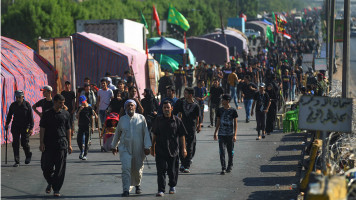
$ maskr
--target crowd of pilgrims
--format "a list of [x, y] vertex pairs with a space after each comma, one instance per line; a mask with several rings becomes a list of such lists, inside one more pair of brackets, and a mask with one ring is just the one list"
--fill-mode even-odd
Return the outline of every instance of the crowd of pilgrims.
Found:
[[[281, 107], [283, 103], [297, 100], [298, 94], [305, 94], [322, 96], [326, 94], [327, 84], [325, 80], [325, 71], [315, 72], [311, 68], [303, 70], [302, 66], [303, 58], [303, 54], [310, 54], [315, 52], [319, 46], [318, 42], [314, 38], [302, 39], [302, 35], [308, 31], [312, 31], [318, 19], [315, 15], [308, 18], [306, 22], [296, 21], [291, 21], [287, 24], [286, 31], [292, 36], [291, 40], [283, 38], [276, 39], [276, 43], [266, 42], [262, 42], [257, 48], [254, 56], [251, 51], [247, 54], [244, 50], [241, 55], [237, 54], [223, 65], [209, 64], [203, 60], [199, 62], [197, 66], [189, 65], [185, 66], [179, 65], [179, 68], [173, 72], [169, 70], [163, 70], [165, 75], [159, 79], [158, 86], [158, 92], [155, 96], [150, 88], [145, 89], [143, 94], [137, 94], [137, 89], [134, 85], [134, 79], [131, 72], [126, 71], [124, 76], [113, 84], [111, 73], [107, 73], [102, 80], [107, 84], [107, 88], [112, 90], [113, 98], [106, 100], [102, 97], [101, 100], [107, 101], [104, 105], [108, 106], [99, 109], [97, 103], [99, 89], [95, 85], [90, 83], [90, 78], [84, 79], [84, 87], [79, 90], [78, 96], [85, 95], [89, 104], [94, 105], [94, 110], [98, 111], [100, 117], [100, 111], [108, 113], [115, 112], [121, 116], [125, 114], [123, 107], [126, 100], [133, 99], [137, 102], [137, 112], [144, 115], [149, 123], [154, 119], [157, 114], [163, 114], [160, 106], [161, 102], [168, 100], [173, 102], [173, 106], [180, 98], [184, 98], [182, 88], [193, 87], [194, 91], [194, 98], [200, 109], [200, 122], [202, 126], [204, 115], [204, 105], [207, 104], [210, 111], [210, 127], [214, 126], [216, 109], [220, 107], [222, 94], [230, 94], [233, 102], [237, 109], [241, 109], [238, 103], [243, 103], [246, 111], [246, 122], [250, 122], [251, 109], [255, 95], [259, 91], [258, 87], [262, 85], [271, 103], [267, 115], [267, 122], [274, 122], [276, 114]], [[272, 132], [273, 128], [273, 123], [267, 123], [266, 132]]]
[[[275, 43], [267, 42], [261, 42], [253, 56], [252, 51], [235, 55], [223, 65], [209, 64], [202, 60], [196, 66], [190, 65], [184, 66], [180, 65], [176, 71], [164, 70], [164, 74], [158, 82], [158, 91], [156, 95], [150, 88], [145, 88], [143, 94], [139, 94], [131, 71], [126, 71], [123, 77], [112, 76], [108, 71], [100, 81], [100, 88], [87, 77], [82, 85], [77, 88], [77, 96], [71, 89], [71, 83], [66, 80], [62, 97], [54, 96], [59, 100], [63, 98], [66, 110], [70, 113], [70, 128], [66, 127], [74, 136], [74, 113], [79, 120], [77, 142], [81, 152], [79, 159], [87, 160], [89, 131], [80, 131], [84, 128], [93, 130], [91, 119], [95, 117], [96, 128], [103, 127], [105, 121], [111, 113], [117, 113], [120, 118], [127, 113], [126, 103], [131, 103], [135, 105], [135, 113], [143, 114], [149, 131], [155, 132], [157, 121], [163, 114], [163, 105], [170, 101], [168, 108], [173, 107], [173, 114], [180, 117], [186, 133], [185, 138], [187, 154], [180, 158], [181, 162], [180, 172], [188, 173], [195, 151], [196, 138], [195, 133], [199, 133], [204, 121], [204, 112], [209, 111], [209, 118], [204, 122], [209, 122], [208, 128], [216, 127], [213, 139], [217, 139], [217, 133], [219, 126], [219, 148], [223, 142], [232, 153], [233, 144], [236, 140], [236, 125], [232, 125], [237, 116], [237, 110], [242, 109], [239, 105], [243, 103], [246, 117], [246, 123], [250, 123], [250, 119], [255, 113], [257, 125], [258, 141], [273, 132], [276, 115], [284, 103], [297, 101], [299, 95], [311, 95], [324, 96], [327, 91], [327, 83], [325, 79], [325, 71], [314, 72], [312, 68], [303, 69], [303, 54], [315, 53], [319, 46], [314, 38], [305, 39], [301, 37], [305, 32], [312, 31], [317, 21], [317, 17], [309, 17], [306, 22], [290, 21], [286, 28], [287, 32], [291, 33], [292, 39], [276, 38]], [[51, 95], [53, 87], [45, 86], [41, 89], [45, 98], [35, 104], [31, 107], [41, 118], [41, 127], [45, 125], [45, 115], [36, 109], [41, 106], [43, 111], [49, 110], [54, 106]], [[26, 165], [30, 162], [32, 154], [29, 149], [28, 142], [28, 136], [21, 142], [26, 154]], [[19, 134], [14, 140], [15, 167], [19, 167]], [[222, 174], [231, 171], [232, 163], [232, 155], [229, 154], [229, 165], [226, 170], [225, 155], [221, 155]], [[230, 112], [230, 100], [235, 107], [230, 114], [227, 121], [221, 116], [225, 109]], [[229, 132], [229, 136], [234, 136], [233, 140], [229, 139], [229, 142], [220, 141], [220, 136], [224, 136], [224, 132]], [[10, 110], [6, 124], [7, 129], [13, 113], [17, 108], [15, 104]], [[24, 93], [17, 90], [16, 97], [23, 100]], [[83, 143], [81, 134], [85, 134], [85, 150], [81, 149]], [[33, 117], [31, 113], [30, 129], [32, 132], [33, 124]], [[50, 183], [45, 191], [52, 189]], [[100, 127], [97, 118], [101, 123]]]

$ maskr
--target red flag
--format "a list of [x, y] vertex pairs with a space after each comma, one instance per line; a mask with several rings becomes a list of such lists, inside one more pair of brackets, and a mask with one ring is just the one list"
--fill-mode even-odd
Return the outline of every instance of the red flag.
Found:
[[245, 23], [247, 20], [247, 16], [245, 14], [241, 12], [239, 16], [239, 17], [244, 19]]
[[160, 26], [160, 20], [157, 12], [154, 5], [153, 6], [153, 18], [156, 22], [156, 25], [157, 33], [160, 37], [161, 35], [161, 33], [159, 28]]
[[304, 9], [304, 13], [306, 16], [307, 12], [307, 9], [305, 7]]

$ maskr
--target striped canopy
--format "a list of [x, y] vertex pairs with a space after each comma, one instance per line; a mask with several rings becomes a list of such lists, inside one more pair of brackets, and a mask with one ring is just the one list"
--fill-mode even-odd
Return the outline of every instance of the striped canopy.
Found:
[[83, 86], [83, 81], [85, 77], [89, 77], [92, 83], [96, 83], [99, 84], [100, 80], [104, 76], [106, 72], [110, 72], [112, 75], [116, 75], [123, 77], [125, 71], [129, 70], [131, 65], [140, 94], [142, 94], [146, 86], [146, 65], [147, 57], [145, 53], [131, 48], [125, 45], [106, 38], [96, 34], [83, 32], [78, 32], [73, 35], [75, 64], [76, 66], [76, 80], [77, 86]]
[[[14, 91], [19, 90], [24, 90], [25, 100], [27, 101], [32, 105], [43, 98], [42, 93], [40, 90], [44, 85], [50, 85], [55, 88], [56, 73], [52, 65], [46, 60], [29, 47], [15, 40], [1, 36], [1, 85], [0, 89], [1, 97], [0, 101], [1, 107], [1, 144], [5, 143], [5, 124], [8, 111], [11, 103], [15, 101]], [[39, 129], [39, 117], [34, 113], [35, 121], [35, 127], [34, 135]], [[8, 142], [12, 141], [11, 131], [9, 131]]]

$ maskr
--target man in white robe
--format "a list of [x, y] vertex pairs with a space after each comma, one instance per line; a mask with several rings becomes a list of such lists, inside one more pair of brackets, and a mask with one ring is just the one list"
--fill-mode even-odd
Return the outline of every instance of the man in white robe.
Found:
[[136, 194], [141, 194], [142, 192], [140, 185], [144, 166], [143, 164], [145, 156], [150, 153], [151, 141], [150, 136], [144, 116], [135, 112], [136, 108], [136, 101], [130, 99], [125, 102], [124, 107], [127, 115], [122, 116], [119, 121], [116, 130], [114, 138], [112, 142], [112, 151], [114, 155], [117, 153], [117, 146], [120, 154], [120, 158], [122, 165], [122, 169], [123, 197], [128, 197], [131, 185], [136, 187]]

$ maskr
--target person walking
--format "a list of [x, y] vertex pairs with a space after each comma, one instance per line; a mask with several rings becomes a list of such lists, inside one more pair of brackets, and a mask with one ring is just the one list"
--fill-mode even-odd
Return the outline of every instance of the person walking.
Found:
[[97, 113], [99, 114], [100, 121], [102, 126], [102, 128], [106, 118], [106, 110], [110, 104], [111, 99], [115, 96], [113, 96], [113, 92], [112, 90], [108, 88], [107, 81], [106, 77], [105, 77], [101, 79], [101, 84], [102, 90], [101, 88], [98, 92], [97, 106], [96, 104], [97, 109]]
[[29, 164], [31, 160], [32, 156], [32, 152], [30, 150], [29, 139], [33, 132], [34, 122], [33, 114], [31, 109], [31, 105], [26, 101], [24, 99], [24, 92], [21, 90], [17, 90], [15, 93], [16, 101], [11, 104], [7, 115], [5, 127], [6, 132], [12, 119], [11, 132], [13, 137], [13, 141], [12, 145], [14, 154], [14, 159], [15, 163], [14, 163], [13, 167], [19, 167], [20, 163], [19, 149], [20, 143], [20, 136], [21, 138], [21, 145], [26, 155], [25, 164]]
[[217, 69], [213, 71], [213, 80], [216, 79], [218, 80], [220, 85], [218, 86], [221, 86], [221, 82], [224, 76], [223, 72], [221, 70], [219, 65], [217, 65], [216, 68]]
[[210, 128], [214, 126], [214, 123], [216, 127], [217, 118], [216, 114], [220, 106], [221, 97], [224, 93], [223, 88], [221, 87], [218, 79], [214, 79], [213, 82], [212, 86], [210, 90], [210, 95], [209, 99], [208, 104], [210, 111], [210, 124], [208, 127]]
[[202, 120], [199, 120], [201, 124], [201, 127], [203, 127], [204, 115], [204, 109], [205, 103], [204, 105], [205, 100], [208, 96], [207, 90], [205, 86], [205, 81], [203, 80], [199, 80], [197, 85], [198, 86], [194, 87], [194, 96], [197, 101], [200, 108], [200, 119]]
[[128, 88], [128, 97], [125, 99], [123, 99], [123, 103], [119, 113], [120, 117], [125, 115], [126, 113], [125, 107], [124, 106], [126, 101], [130, 99], [135, 101], [136, 105], [136, 109], [135, 112], [139, 114], [143, 114], [144, 112], [144, 108], [142, 106], [141, 102], [138, 98], [137, 91], [136, 87], [131, 86], [131, 87]]
[[166, 184], [166, 173], [168, 174], [169, 180], [168, 184], [170, 187], [169, 194], [175, 194], [176, 190], [175, 188], [177, 184], [178, 179], [179, 157], [179, 147], [181, 147], [181, 153], [183, 158], [187, 157], [187, 153], [185, 145], [185, 139], [186, 131], [182, 121], [176, 116], [172, 115], [173, 107], [171, 101], [163, 101], [163, 114], [157, 117], [153, 124], [152, 133], [153, 133], [152, 142], [151, 155], [155, 156], [157, 172], [158, 192], [155, 196], [164, 196]]
[[[40, 89], [43, 93], [43, 95], [45, 98], [40, 100], [33, 105], [32, 108], [36, 114], [42, 117], [42, 114], [46, 111], [52, 108], [54, 104], [53, 103], [52, 98], [52, 94], [51, 94], [53, 90], [51, 86], [46, 85]], [[42, 109], [42, 111], [40, 112], [36, 109], [39, 107], [43, 108]]]
[[143, 114], [146, 120], [147, 124], [149, 130], [151, 130], [152, 125], [153, 121], [157, 114], [159, 109], [159, 104], [153, 93], [151, 89], [147, 88], [143, 90], [145, 91], [144, 92], [143, 94], [144, 98], [141, 101], [142, 106], [144, 110]]
[[180, 171], [186, 173], [190, 173], [190, 168], [192, 160], [195, 154], [196, 142], [196, 133], [199, 133], [201, 128], [200, 117], [199, 119], [200, 114], [200, 110], [199, 105], [195, 102], [193, 97], [194, 95], [194, 88], [185, 88], [184, 93], [184, 98], [177, 101], [174, 107], [173, 114], [175, 115], [179, 114], [182, 116], [181, 118], [185, 128], [186, 128], [187, 134], [185, 138], [187, 153], [187, 157], [180, 156], [181, 164]]
[[192, 87], [193, 83], [193, 79], [194, 73], [193, 65], [191, 64], [190, 63], [188, 67], [184, 67], [186, 68], [185, 70], [187, 83], [188, 87]]
[[295, 70], [291, 70], [290, 75], [290, 94], [289, 94], [291, 102], [292, 101], [294, 101], [296, 96], [296, 89], [298, 81], [297, 77], [294, 71]]
[[236, 108], [237, 109], [239, 109], [237, 99], [237, 85], [239, 84], [240, 80], [239, 80], [237, 75], [236, 73], [236, 69], [234, 66], [231, 71], [232, 71], [228, 76], [228, 82], [230, 86], [230, 93], [231, 97], [234, 101]]
[[76, 96], [74, 92], [75, 91], [71, 91], [71, 83], [68, 81], [66, 81], [65, 84], [65, 90], [61, 92], [61, 96], [62, 94], [65, 98], [65, 105], [68, 109], [68, 111], [70, 114], [71, 131], [71, 135], [73, 138], [74, 132], [74, 118], [75, 108], [76, 102], [75, 104]]
[[[87, 102], [95, 111], [96, 103], [97, 99], [95, 94], [93, 90], [91, 90], [90, 85], [91, 84], [85, 83], [84, 86], [84, 90], [82, 90], [79, 96], [79, 97], [81, 96], [85, 96], [87, 100]], [[81, 106], [78, 100], [78, 109]]]
[[[84, 88], [78, 96], [85, 96], [87, 100], [88, 105], [92, 107], [95, 112], [96, 110], [96, 106], [97, 98], [95, 92], [91, 89], [90, 84], [86, 83], [84, 83]], [[96, 117], [94, 118], [96, 130], [100, 129], [99, 128], [99, 121], [97, 115], [95, 115]], [[81, 105], [79, 104], [79, 100], [77, 97], [78, 101], [77, 103], [78, 107], [78, 109]]]
[[184, 84], [185, 86], [187, 82], [186, 79], [186, 75], [184, 70], [183, 69], [182, 65], [179, 65], [178, 68], [179, 69], [174, 72], [174, 79], [176, 91], [176, 95], [179, 99], [181, 96], [181, 91]]
[[243, 102], [242, 95], [242, 87], [244, 79], [245, 73], [242, 68], [243, 67], [239, 67], [236, 73], [238, 78], [240, 81], [237, 85], [237, 93], [236, 91], [237, 95], [238, 103], [242, 103]]
[[89, 148], [89, 143], [90, 135], [94, 130], [93, 121], [93, 117], [94, 115], [96, 119], [97, 118], [96, 114], [92, 107], [90, 107], [85, 96], [84, 95], [79, 97], [79, 99], [81, 106], [78, 111], [76, 115], [76, 117], [78, 120], [78, 128], [77, 143], [80, 150], [80, 152], [79, 159], [83, 160], [87, 160], [87, 156]]
[[65, 99], [62, 95], [58, 94], [53, 97], [53, 107], [43, 113], [40, 122], [40, 146], [39, 148], [42, 153], [41, 160], [41, 168], [43, 172], [44, 177], [47, 181], [48, 185], [46, 189], [46, 193], [50, 193], [53, 188], [55, 198], [61, 196], [60, 191], [64, 181], [66, 166], [67, 153], [72, 154], [70, 123], [70, 116], [69, 112], [63, 109], [64, 105]]
[[222, 82], [222, 86], [224, 90], [224, 93], [227, 93], [225, 94], [229, 93], [230, 90], [228, 82], [228, 77], [231, 72], [231, 64], [228, 62], [226, 62], [224, 67], [222, 69], [223, 75]]
[[262, 82], [259, 86], [259, 92], [256, 93], [254, 97], [254, 100], [252, 105], [251, 116], [253, 116], [254, 112], [253, 110], [255, 107], [256, 104], [256, 112], [257, 130], [258, 136], [256, 139], [256, 140], [260, 140], [261, 138], [261, 134], [262, 132], [262, 137], [264, 140], [266, 133], [265, 134], [266, 122], [266, 115], [269, 109], [271, 103], [270, 102], [270, 98], [268, 94], [268, 93], [265, 92], [265, 84], [263, 83]]
[[246, 115], [246, 123], [249, 123], [250, 119], [250, 113], [253, 100], [253, 98], [257, 90], [257, 86], [253, 83], [251, 81], [251, 77], [247, 75], [244, 78], [244, 83], [242, 87], [243, 96], [244, 100], [244, 104]]
[[150, 154], [151, 143], [150, 134], [147, 127], [146, 121], [143, 115], [135, 113], [136, 107], [136, 101], [131, 99], [130, 99], [125, 102], [124, 106], [126, 114], [120, 118], [115, 133], [113, 140], [111, 144], [112, 153], [116, 155], [119, 149], [120, 154], [120, 158], [122, 165], [122, 180], [123, 190], [122, 197], [128, 197], [132, 185], [136, 187], [136, 194], [141, 194], [142, 190], [140, 186], [141, 184], [143, 170], [144, 166], [143, 162], [146, 155]]
[[271, 131], [272, 133], [275, 125], [277, 110], [277, 108], [278, 96], [274, 88], [272, 83], [271, 82], [268, 86], [267, 84], [266, 92], [269, 95], [271, 104], [268, 110], [266, 122], [266, 131], [267, 135], [270, 135]]
[[[234, 142], [236, 142], [237, 132], [237, 119], [238, 117], [237, 110], [231, 107], [229, 104], [231, 100], [231, 96], [225, 93], [222, 98], [222, 103], [223, 107], [219, 108], [217, 115], [217, 123], [216, 128], [214, 134], [214, 140], [219, 140], [219, 147], [220, 159], [222, 170], [220, 174], [224, 176], [226, 172], [229, 173], [231, 172], [233, 166], [234, 146]], [[228, 159], [228, 165], [226, 169], [225, 153], [225, 149], [227, 149]]]
[[284, 101], [286, 102], [290, 99], [289, 96], [289, 92], [291, 85], [291, 79], [289, 75], [289, 71], [290, 70], [286, 69], [284, 75], [282, 77], [282, 83], [283, 93]]
[[159, 83], [158, 91], [161, 96], [161, 99], [163, 99], [167, 96], [166, 91], [166, 87], [169, 86], [173, 86], [173, 81], [169, 75], [169, 74], [168, 70], [164, 70], [164, 76], [160, 78], [161, 79], [157, 82]]

